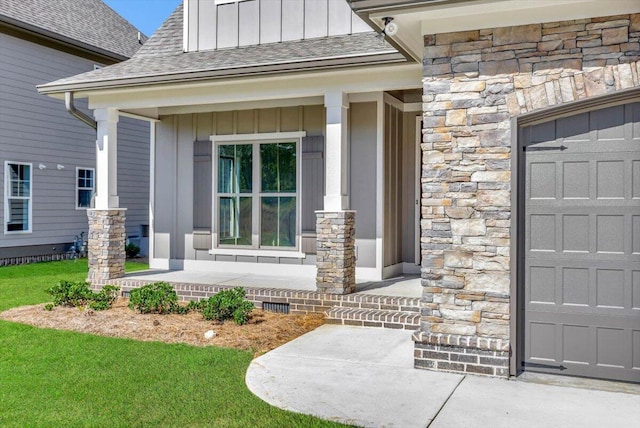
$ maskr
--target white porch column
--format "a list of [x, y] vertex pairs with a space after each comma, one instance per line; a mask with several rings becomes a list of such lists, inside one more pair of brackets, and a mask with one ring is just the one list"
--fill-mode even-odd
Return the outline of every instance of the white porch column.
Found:
[[336, 212], [345, 210], [349, 208], [348, 184], [348, 116], [349, 100], [347, 94], [341, 92], [325, 93], [326, 121], [325, 178], [326, 189], [324, 199], [324, 211]]
[[89, 228], [88, 243], [89, 280], [97, 287], [107, 284], [111, 280], [124, 276], [125, 270], [125, 243], [126, 239], [125, 220], [125, 209], [120, 208], [117, 187], [117, 134], [118, 110], [111, 108], [95, 109], [94, 116], [97, 122], [96, 157], [96, 187], [95, 208], [87, 211]]
[[326, 120], [325, 151], [325, 182], [324, 211], [316, 211], [316, 255], [317, 271], [316, 280], [317, 290], [322, 293], [339, 294], [347, 294], [355, 292], [355, 211], [349, 211], [348, 178], [348, 134], [348, 118], [349, 98], [344, 92], [325, 93]]
[[107, 108], [103, 109], [95, 109], [94, 116], [97, 122], [96, 159], [96, 186], [95, 209], [103, 210], [119, 208], [119, 199], [117, 189], [117, 126], [119, 118], [117, 110], [112, 108]]

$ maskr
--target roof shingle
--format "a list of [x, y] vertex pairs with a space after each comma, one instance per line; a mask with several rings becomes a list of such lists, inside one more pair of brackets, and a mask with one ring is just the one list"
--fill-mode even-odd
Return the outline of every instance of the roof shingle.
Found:
[[[101, 51], [105, 51], [123, 59], [132, 57], [141, 46], [138, 40], [138, 31], [135, 27], [100, 0], [0, 0], [0, 20], [33, 31], [48, 35], [58, 36]], [[146, 40], [146, 36], [142, 35], [142, 43]]]
[[398, 62], [406, 60], [395, 48], [378, 38], [374, 32], [325, 37], [310, 39], [196, 52], [183, 52], [183, 10], [181, 4], [156, 32], [131, 59], [120, 63], [39, 86], [39, 90], [46, 93], [68, 90], [71, 86], [74, 90], [103, 86], [107, 87], [156, 82], [165, 82], [180, 78], [205, 78], [230, 76], [245, 73], [258, 73], [269, 68], [284, 71], [307, 68], [311, 68], [313, 63], [337, 61], [355, 64], [366, 62], [370, 63], [383, 60]]

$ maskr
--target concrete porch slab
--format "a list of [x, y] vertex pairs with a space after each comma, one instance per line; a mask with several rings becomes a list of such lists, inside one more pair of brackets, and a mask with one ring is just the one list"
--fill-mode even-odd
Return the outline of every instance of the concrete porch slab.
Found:
[[[291, 290], [316, 291], [316, 285], [315, 278], [291, 276], [259, 275], [253, 274], [242, 274], [223, 272], [210, 272], [186, 270], [156, 270], [155, 269], [126, 274], [124, 279], [132, 279], [148, 281], [164, 281], [168, 282], [213, 285], [236, 286], [259, 288], [269, 288], [285, 290]], [[357, 283], [356, 294], [364, 294], [400, 297], [420, 297], [422, 292], [419, 275], [407, 275], [380, 281], [361, 281]]]

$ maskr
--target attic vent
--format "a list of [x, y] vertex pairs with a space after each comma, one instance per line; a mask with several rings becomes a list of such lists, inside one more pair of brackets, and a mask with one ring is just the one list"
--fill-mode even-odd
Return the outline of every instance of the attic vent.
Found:
[[263, 310], [277, 313], [289, 314], [290, 307], [289, 303], [284, 303], [266, 302], [262, 302], [262, 308]]

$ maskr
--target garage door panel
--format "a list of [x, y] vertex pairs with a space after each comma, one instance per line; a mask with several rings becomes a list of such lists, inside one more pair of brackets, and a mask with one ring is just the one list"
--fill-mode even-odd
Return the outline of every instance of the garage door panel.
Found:
[[524, 314], [524, 367], [530, 370], [623, 380], [640, 381], [640, 370], [632, 368], [639, 366], [640, 340], [640, 141], [640, 128], [630, 120], [640, 121], [640, 103], [608, 108], [534, 126], [528, 134], [524, 132], [525, 195], [524, 202], [525, 285]]
[[589, 360], [590, 350], [590, 331], [589, 327], [581, 325], [563, 325], [563, 362], [587, 365], [594, 362]]
[[589, 307], [590, 305], [590, 291], [589, 268], [570, 268], [564, 267], [561, 269], [562, 275], [562, 304], [568, 304]]
[[[636, 310], [640, 310], [640, 270], [635, 270], [631, 272], [632, 278], [632, 309]], [[640, 311], [638, 315], [640, 317]]]
[[590, 199], [590, 162], [585, 160], [577, 161], [568, 161], [563, 163], [563, 169], [562, 180], [563, 186], [562, 199]]
[[590, 113], [592, 126], [596, 134], [595, 138], [599, 141], [624, 140], [625, 136], [624, 128], [626, 123], [625, 118], [625, 105], [621, 105], [601, 110], [597, 110]]
[[596, 183], [597, 197], [599, 199], [607, 198], [608, 199], [623, 199], [625, 196], [624, 187], [625, 183], [624, 178], [624, 168], [625, 170], [624, 160], [608, 160], [604, 161], [596, 161], [597, 179]]
[[632, 197], [635, 199], [640, 199], [640, 161], [632, 161]]
[[640, 331], [632, 331], [632, 368], [640, 371]]
[[597, 232], [596, 251], [599, 253], [613, 253], [624, 254], [625, 250], [625, 247], [624, 243], [625, 239], [624, 215], [596, 215], [596, 228]]

